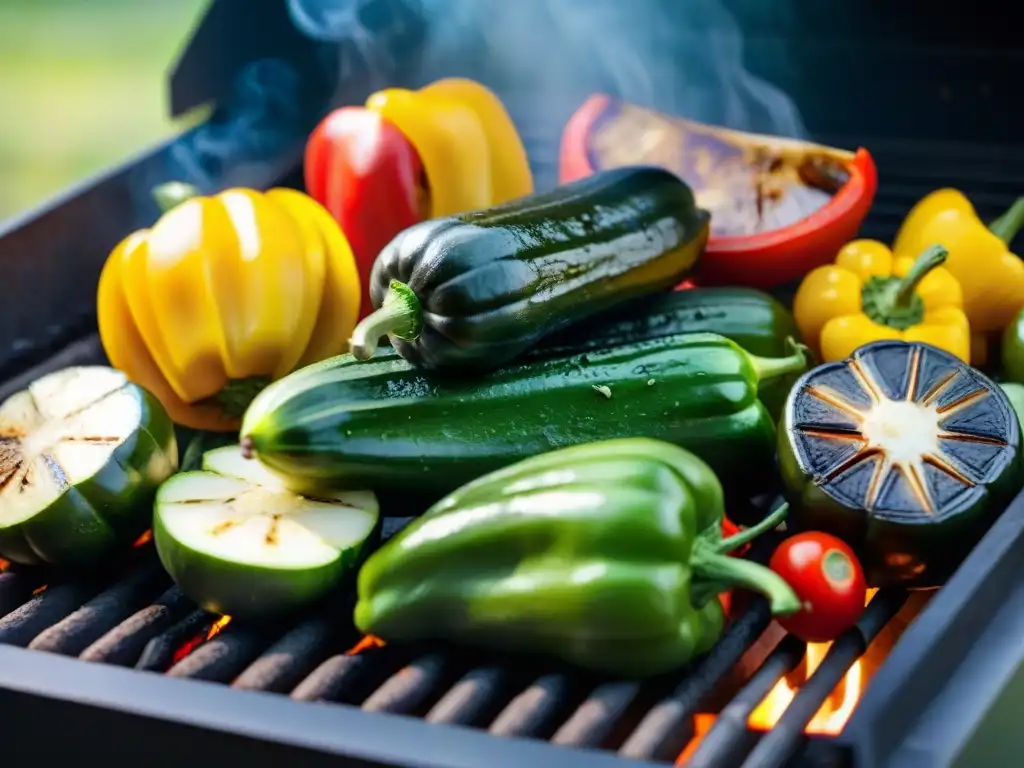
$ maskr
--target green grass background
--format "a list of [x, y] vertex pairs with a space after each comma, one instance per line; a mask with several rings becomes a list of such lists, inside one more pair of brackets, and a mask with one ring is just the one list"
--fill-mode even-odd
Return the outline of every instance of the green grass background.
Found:
[[205, 9], [208, 0], [0, 0], [0, 222], [70, 185], [175, 132], [178, 128], [166, 115], [166, 75]]

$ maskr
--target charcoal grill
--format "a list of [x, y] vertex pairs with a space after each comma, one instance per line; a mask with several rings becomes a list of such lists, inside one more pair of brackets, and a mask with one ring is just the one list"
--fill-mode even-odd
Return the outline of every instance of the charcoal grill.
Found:
[[[351, 588], [317, 613], [274, 628], [226, 622], [197, 609], [172, 586], [145, 542], [116, 573], [98, 573], [90, 580], [63, 581], [16, 570], [0, 573], [0, 700], [5, 758], [81, 755], [142, 758], [146, 765], [221, 764], [234, 759], [255, 767], [290, 760], [315, 765], [521, 768], [525, 765], [600, 768], [672, 764], [686, 747], [689, 766], [906, 766], [1011, 764], [1024, 743], [1015, 719], [1024, 690], [1024, 494], [1006, 511], [945, 587], [926, 601], [898, 590], [877, 592], [857, 626], [836, 641], [769, 731], [750, 730], [747, 719], [759, 702], [806, 658], [806, 645], [771, 628], [766, 604], [755, 597], [709, 654], [675, 676], [648, 682], [597, 679], [549, 663], [439, 646], [363, 648], [350, 622]], [[182, 178], [208, 192], [229, 186], [298, 185], [302, 142], [330, 98], [355, 103], [380, 84], [350, 54], [349, 78], [339, 85], [331, 76], [339, 47], [313, 43], [294, 29], [283, 0], [219, 0], [212, 4], [170, 79], [174, 115], [211, 101], [217, 106], [210, 120], [0, 228], [4, 296], [0, 306], [0, 399], [51, 369], [105, 360], [95, 332], [94, 291], [101, 263], [118, 239], [157, 216], [144, 191], [158, 181]], [[1024, 148], [1017, 134], [1015, 65], [1022, 59], [1007, 25], [984, 29], [970, 19], [920, 21], [923, 3], [838, 2], [822, 10], [772, 14], [729, 0], [747, 35], [747, 64], [794, 95], [813, 138], [840, 146], [866, 145], [874, 152], [881, 184], [863, 235], [888, 239], [915, 200], [937, 186], [956, 186], [968, 194], [985, 217], [995, 217], [1024, 187]], [[912, 622], [872, 678], [845, 727], [832, 736], [807, 736], [805, 726], [855, 662], [901, 616]], [[552, 184], [559, 127], [592, 84], [543, 125], [522, 110], [526, 100], [497, 73], [471, 72], [501, 93], [524, 133], [540, 186]], [[388, 47], [416, 49], [416, 20], [382, 0], [363, 8]], [[384, 78], [414, 85], [439, 74], [419, 71], [415, 55]], [[718, 715], [695, 747], [691, 738], [710, 713]], [[762, 558], [772, 542], [766, 539], [749, 556]], [[861, 61], [860, 75], [849, 73], [852, 54]], [[391, 518], [385, 536], [408, 521]], [[270, 58], [278, 64], [255, 69], [252, 62]]]

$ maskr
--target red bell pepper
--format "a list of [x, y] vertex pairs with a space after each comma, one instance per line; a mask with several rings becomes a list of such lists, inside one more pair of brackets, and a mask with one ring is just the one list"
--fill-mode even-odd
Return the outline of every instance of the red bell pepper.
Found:
[[[563, 131], [560, 152], [559, 182], [565, 183], [607, 168], [637, 164], [659, 165], [679, 175], [693, 188], [699, 204], [712, 210], [711, 235], [693, 282], [699, 285], [743, 285], [768, 290], [796, 281], [812, 269], [831, 261], [841, 247], [855, 236], [872, 203], [877, 185], [877, 172], [871, 155], [864, 149], [851, 152], [795, 140], [749, 134], [672, 117], [601, 95], [593, 96], [574, 114]], [[762, 192], [754, 184], [766, 167], [772, 186], [763, 193], [766, 207], [773, 204], [779, 189], [771, 175], [792, 177], [807, 167], [829, 186], [828, 193], [806, 182], [803, 187], [817, 192], [792, 201], [802, 215], [776, 228], [738, 235], [726, 228], [742, 175], [735, 171], [748, 166], [746, 192], [757, 201], [758, 218], [761, 212]], [[748, 223], [753, 205], [747, 200]]]
[[[721, 526], [723, 539], [727, 539], [743, 530], [733, 522], [726, 516], [723, 516]], [[732, 593], [728, 591], [719, 594], [718, 597], [727, 616], [731, 616], [732, 604]], [[750, 543], [743, 545], [736, 550], [728, 553], [730, 556], [741, 557], [750, 547]]]
[[359, 107], [342, 107], [332, 112], [314, 129], [307, 142], [304, 161], [304, 178], [307, 192], [330, 212], [345, 234], [354, 253], [362, 284], [360, 319], [373, 310], [369, 295], [369, 276], [374, 260], [393, 237], [406, 228], [426, 218], [421, 211], [424, 186], [422, 180], [423, 168], [418, 154], [400, 130], [375, 111]]

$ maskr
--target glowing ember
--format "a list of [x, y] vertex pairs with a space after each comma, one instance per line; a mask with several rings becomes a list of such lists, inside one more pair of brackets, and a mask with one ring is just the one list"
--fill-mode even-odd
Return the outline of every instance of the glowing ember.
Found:
[[133, 547], [138, 548], [144, 546], [152, 540], [152, 531], [148, 529], [140, 535], [138, 539], [134, 542]]
[[32, 593], [33, 595], [37, 595], [42, 593], [43, 592], [47, 589], [47, 585], [45, 584], [34, 589]]
[[4, 559], [0, 559], [0, 572], [3, 572], [9, 569], [10, 563]]
[[694, 736], [690, 741], [686, 748], [680, 753], [675, 762], [675, 766], [685, 766], [688, 762], [703, 736], [709, 732], [715, 721], [716, 717], [710, 714], [699, 713], [695, 715], [693, 724], [694, 728]]
[[177, 663], [186, 657], [196, 648], [217, 635], [230, 623], [232, 617], [224, 615], [220, 617], [210, 626], [208, 630], [199, 633], [181, 646], [175, 653], [172, 659], [172, 665]]
[[380, 639], [371, 635], [366, 635], [350, 649], [346, 653], [346, 655], [355, 655], [367, 650], [383, 647], [386, 644]]

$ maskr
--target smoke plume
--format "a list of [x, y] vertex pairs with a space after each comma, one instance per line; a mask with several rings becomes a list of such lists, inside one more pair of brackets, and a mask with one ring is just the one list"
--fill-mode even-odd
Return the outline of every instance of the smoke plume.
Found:
[[798, 109], [788, 95], [744, 68], [742, 30], [720, 0], [288, 0], [296, 25], [312, 39], [339, 43], [339, 82], [343, 85], [352, 76], [370, 76], [377, 85], [417, 86], [443, 76], [461, 75], [478, 79], [499, 93], [524, 137], [536, 163], [553, 164], [561, 129], [574, 110], [593, 92], [603, 92], [676, 115], [733, 128], [793, 137], [806, 135]]

